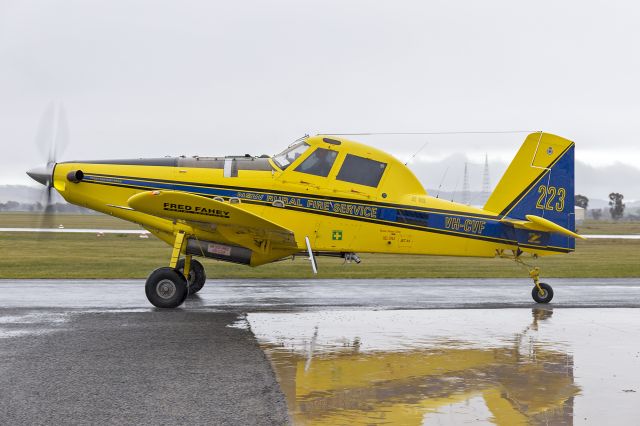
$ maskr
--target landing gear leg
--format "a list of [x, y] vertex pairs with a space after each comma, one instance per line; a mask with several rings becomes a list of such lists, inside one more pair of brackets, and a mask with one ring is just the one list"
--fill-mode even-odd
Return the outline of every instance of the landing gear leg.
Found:
[[535, 302], [544, 304], [549, 303], [552, 299], [554, 295], [553, 290], [551, 286], [545, 283], [539, 282], [540, 269], [539, 267], [530, 265], [525, 263], [520, 257], [520, 251], [516, 252], [518, 253], [514, 253], [513, 259], [519, 264], [528, 269], [530, 278], [533, 280], [534, 284], [532, 291], [532, 297]]
[[[189, 290], [189, 294], [195, 294], [203, 288], [206, 280], [206, 274], [203, 265], [195, 259], [191, 259], [191, 255], [187, 255], [184, 259], [180, 259], [177, 264], [176, 268], [178, 272], [184, 275], [188, 282]], [[187, 268], [187, 264], [191, 264], [189, 268]]]
[[530, 276], [534, 282], [534, 286], [532, 290], [532, 298], [538, 303], [549, 303], [552, 299], [554, 294], [551, 286], [545, 283], [539, 282], [539, 275], [540, 271], [539, 267], [535, 267], [528, 272]]
[[[188, 287], [187, 280], [184, 275], [178, 272], [176, 268], [185, 239], [185, 233], [179, 232], [176, 237], [169, 267], [165, 267], [159, 268], [152, 272], [147, 279], [145, 286], [145, 292], [148, 299], [154, 306], [161, 308], [175, 308], [181, 305], [188, 295]], [[189, 274], [189, 262], [185, 262], [184, 270]]]

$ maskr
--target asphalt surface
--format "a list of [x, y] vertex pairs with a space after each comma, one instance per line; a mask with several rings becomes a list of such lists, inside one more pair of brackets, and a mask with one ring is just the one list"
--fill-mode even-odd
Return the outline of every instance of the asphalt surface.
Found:
[[[145, 298], [143, 280], [0, 280], [0, 424], [285, 424], [289, 422], [286, 402], [271, 366], [250, 328], [241, 326], [248, 312], [300, 312], [354, 310], [532, 308], [530, 281], [510, 280], [311, 280], [302, 281], [254, 280], [209, 281], [202, 291], [176, 310], [157, 310]], [[555, 296], [550, 308], [640, 308], [640, 279], [576, 280], [554, 279], [547, 281], [554, 286]]]
[[5, 425], [30, 424], [189, 424], [272, 425], [288, 423], [286, 403], [268, 361], [249, 330], [227, 327], [236, 321], [237, 314], [194, 312], [185, 310], [136, 312], [65, 313], [55, 310], [26, 311], [22, 309], [2, 309], [3, 330], [15, 331], [0, 340], [0, 423]]

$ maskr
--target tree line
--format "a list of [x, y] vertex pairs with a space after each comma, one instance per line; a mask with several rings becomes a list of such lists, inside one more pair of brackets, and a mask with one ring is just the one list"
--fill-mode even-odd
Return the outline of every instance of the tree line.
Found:
[[[618, 220], [622, 218], [624, 214], [624, 211], [626, 206], [623, 202], [624, 196], [620, 193], [613, 192], [609, 194], [609, 214], [613, 220]], [[575, 197], [575, 205], [582, 208], [586, 211], [588, 207], [589, 199], [583, 195], [577, 194]], [[592, 217], [597, 220], [601, 219], [603, 213], [601, 209], [595, 209], [591, 211]]]
[[15, 201], [8, 201], [4, 203], [0, 203], [0, 211], [5, 212], [43, 212], [46, 210], [47, 212], [68, 213], [87, 213], [91, 211], [82, 207], [67, 203], [63, 203], [57, 202], [47, 206], [39, 202], [33, 203], [23, 203]]

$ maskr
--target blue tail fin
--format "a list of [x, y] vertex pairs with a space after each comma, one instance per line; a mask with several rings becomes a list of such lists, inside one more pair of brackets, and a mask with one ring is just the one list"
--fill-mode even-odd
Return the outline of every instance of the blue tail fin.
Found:
[[[528, 136], [486, 204], [485, 209], [507, 218], [525, 220], [527, 215], [539, 216], [571, 231], [575, 231], [574, 202], [574, 143], [561, 137], [546, 133], [533, 133]], [[573, 249], [575, 245], [573, 238], [562, 237], [554, 235], [550, 243], [558, 244], [563, 248]]]

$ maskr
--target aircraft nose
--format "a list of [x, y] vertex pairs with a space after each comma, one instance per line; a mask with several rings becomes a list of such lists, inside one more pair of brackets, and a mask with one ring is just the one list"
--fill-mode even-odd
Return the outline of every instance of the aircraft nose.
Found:
[[40, 166], [32, 169], [26, 172], [27, 175], [36, 181], [46, 186], [51, 186], [53, 167], [51, 163], [44, 166]]

